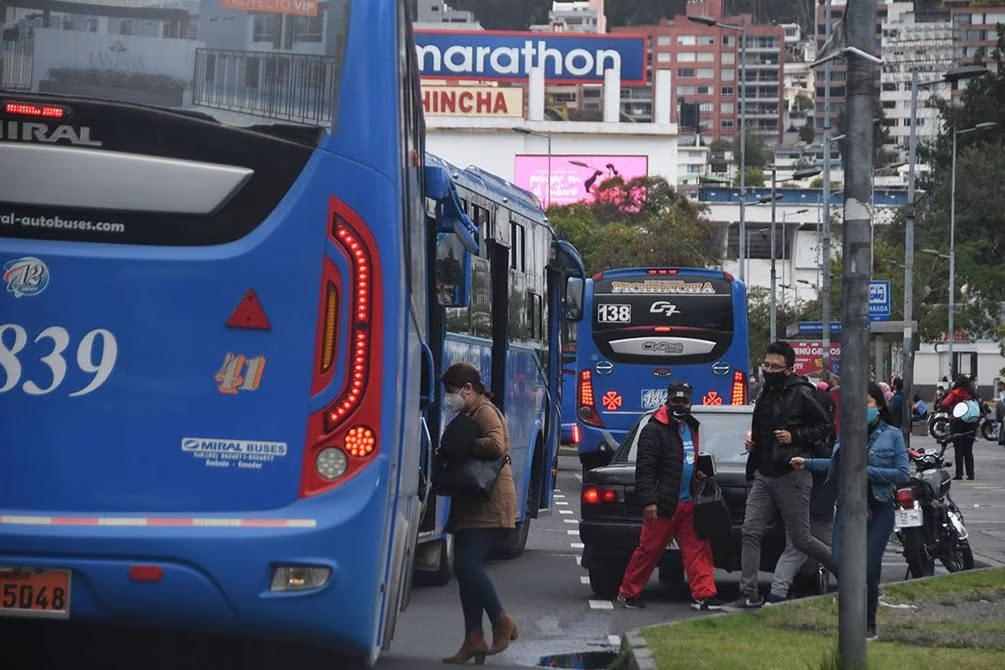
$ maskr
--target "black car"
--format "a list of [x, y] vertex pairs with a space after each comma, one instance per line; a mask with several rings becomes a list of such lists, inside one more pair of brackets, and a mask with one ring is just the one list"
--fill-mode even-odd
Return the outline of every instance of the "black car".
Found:
[[[591, 588], [600, 598], [615, 597], [625, 569], [638, 543], [642, 525], [642, 507], [635, 493], [635, 463], [638, 439], [642, 429], [652, 417], [652, 411], [642, 415], [622, 442], [608, 466], [589, 470], [584, 476], [581, 494], [580, 538], [584, 545], [581, 565], [588, 570]], [[713, 543], [714, 566], [729, 571], [740, 570], [741, 530], [750, 483], [745, 476], [746, 456], [744, 443], [750, 429], [753, 407], [749, 405], [725, 406], [695, 406], [692, 413], [700, 421], [699, 450], [714, 455], [717, 471], [716, 479], [730, 512], [732, 527], [728, 542]], [[784, 547], [784, 529], [779, 516], [762, 538], [761, 570], [772, 571]], [[659, 582], [681, 588], [684, 582], [683, 565], [675, 542], [670, 543], [659, 565]], [[801, 575], [796, 586], [815, 592], [826, 592], [826, 579], [816, 579], [817, 570], [806, 567], [807, 576]]]

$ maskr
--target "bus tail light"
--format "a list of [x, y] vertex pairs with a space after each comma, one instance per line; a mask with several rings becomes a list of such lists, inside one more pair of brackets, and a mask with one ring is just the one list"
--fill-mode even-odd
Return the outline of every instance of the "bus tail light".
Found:
[[731, 387], [731, 404], [736, 405], [741, 405], [746, 404], [747, 387], [746, 382], [746, 376], [744, 372], [738, 370], [734, 371]]
[[579, 376], [578, 393], [578, 418], [586, 424], [592, 426], [599, 427], [603, 425], [602, 420], [597, 412], [592, 382], [592, 376], [589, 369], [580, 372]]
[[308, 590], [321, 587], [330, 579], [332, 571], [330, 567], [317, 566], [280, 565], [273, 568], [270, 591], [279, 592]]
[[[349, 269], [344, 276], [330, 259], [324, 262], [315, 351], [316, 366], [312, 383], [312, 394], [336, 390], [335, 401], [309, 416], [307, 449], [302, 468], [300, 496], [306, 497], [329, 489], [348, 479], [371, 462], [379, 454], [381, 406], [381, 368], [379, 354], [382, 344], [382, 314], [379, 301], [374, 298], [380, 294], [380, 270], [375, 244], [364, 221], [342, 201], [332, 197], [330, 205], [331, 225], [328, 238], [342, 254]], [[339, 332], [346, 340], [339, 342]], [[334, 378], [338, 370], [342, 378]]]
[[578, 445], [580, 440], [580, 432], [578, 424], [573, 424], [572, 433], [572, 445]]
[[659, 275], [663, 276], [670, 275], [677, 275], [680, 270], [669, 268], [659, 268], [655, 269], [648, 269], [647, 272], [648, 275]]

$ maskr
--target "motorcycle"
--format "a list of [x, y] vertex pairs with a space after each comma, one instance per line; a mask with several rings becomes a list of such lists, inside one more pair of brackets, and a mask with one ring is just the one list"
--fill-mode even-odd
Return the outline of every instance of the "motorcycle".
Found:
[[909, 457], [915, 467], [915, 473], [907, 483], [898, 486], [896, 493], [895, 518], [895, 533], [903, 547], [903, 555], [908, 565], [907, 576], [915, 578], [934, 575], [935, 560], [939, 560], [949, 572], [972, 569], [974, 561], [962, 513], [950, 495], [952, 476], [945, 470], [953, 464], [943, 459], [947, 446], [966, 434], [944, 436], [938, 439], [939, 450], [926, 453], [924, 449], [909, 449]]
[[937, 440], [941, 440], [949, 435], [950, 423], [949, 413], [945, 411], [931, 411], [928, 422], [928, 429], [931, 436]]
[[1001, 422], [989, 415], [986, 415], [981, 418], [979, 428], [982, 437], [986, 440], [994, 442], [998, 442], [1001, 428]]

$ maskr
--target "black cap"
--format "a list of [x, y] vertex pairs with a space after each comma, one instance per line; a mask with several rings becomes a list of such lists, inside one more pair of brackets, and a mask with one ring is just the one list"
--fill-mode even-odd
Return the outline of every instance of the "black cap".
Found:
[[676, 398], [685, 398], [690, 401], [693, 396], [693, 388], [688, 382], [681, 380], [677, 381], [674, 381], [669, 384], [667, 389], [668, 395], [668, 402]]

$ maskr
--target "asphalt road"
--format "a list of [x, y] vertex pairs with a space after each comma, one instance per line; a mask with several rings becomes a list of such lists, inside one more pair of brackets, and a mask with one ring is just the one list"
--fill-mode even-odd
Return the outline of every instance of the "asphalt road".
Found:
[[[526, 553], [517, 560], [492, 562], [490, 569], [504, 605], [518, 620], [520, 636], [504, 653], [492, 658], [485, 667], [536, 666], [556, 655], [614, 651], [625, 630], [702, 615], [690, 609], [687, 598], [659, 584], [654, 575], [644, 594], [646, 610], [623, 610], [594, 597], [578, 560], [582, 549], [578, 535], [580, 477], [578, 461], [573, 457], [561, 456], [557, 504], [553, 515], [534, 521]], [[0, 668], [18, 670], [97, 668], [104, 670], [292, 670], [343, 667], [335, 659], [301, 648], [209, 636], [184, 635], [74, 624], [38, 627], [29, 622], [0, 620]], [[409, 609], [401, 616], [392, 648], [377, 663], [378, 670], [443, 669], [440, 658], [454, 652], [463, 638], [462, 619], [454, 581], [444, 587], [415, 587]], [[999, 483], [1005, 472], [1005, 451], [980, 440], [977, 446], [978, 477], [976, 482], [954, 482], [953, 492], [965, 515], [979, 565], [996, 564], [1005, 553], [1005, 490]], [[898, 543], [891, 540], [884, 562], [883, 581], [904, 579], [905, 567]], [[722, 600], [736, 598], [738, 574], [719, 571], [716, 576]], [[916, 446], [934, 447], [931, 438], [916, 438]], [[767, 586], [771, 575], [762, 573], [763, 585]], [[563, 661], [552, 667], [573, 667]]]

